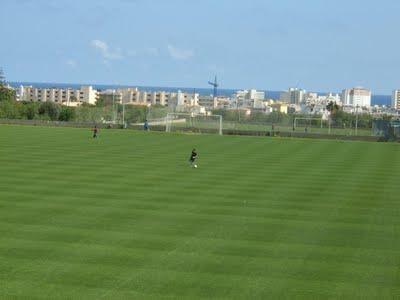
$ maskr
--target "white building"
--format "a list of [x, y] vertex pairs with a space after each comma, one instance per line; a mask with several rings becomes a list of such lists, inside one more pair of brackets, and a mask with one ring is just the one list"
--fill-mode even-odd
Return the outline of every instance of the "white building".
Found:
[[304, 98], [304, 102], [309, 103], [317, 103], [319, 99], [320, 95], [319, 97], [318, 93], [311, 92], [307, 92], [306, 94], [305, 92]]
[[200, 95], [199, 98], [198, 102], [199, 106], [204, 107], [208, 109], [213, 109], [217, 108], [218, 104], [217, 97], [210, 96], [204, 95]]
[[265, 92], [261, 91], [258, 91], [254, 89], [252, 89], [248, 91], [247, 95], [248, 99], [254, 100], [258, 100], [263, 101], [265, 98]]
[[287, 103], [280, 102], [280, 101], [269, 100], [265, 102], [266, 106], [266, 112], [278, 112], [286, 114], [288, 113], [288, 109], [289, 107]]
[[258, 91], [254, 89], [249, 89], [251, 90], [243, 90], [235, 91], [237, 92], [233, 95], [233, 99], [236, 107], [255, 108], [261, 106], [263, 106], [263, 102], [265, 98], [265, 92], [261, 91]]
[[302, 89], [294, 88], [289, 88], [288, 91], [282, 92], [280, 95], [280, 101], [285, 103], [292, 104], [300, 104], [304, 102], [305, 101], [305, 97], [306, 91]]
[[330, 102], [334, 102], [339, 105], [342, 105], [341, 98], [340, 94], [336, 94], [330, 93], [325, 96], [323, 96], [319, 97], [319, 99], [320, 103], [324, 103], [328, 104]]
[[349, 106], [370, 107], [371, 105], [371, 91], [367, 89], [360, 87], [355, 87], [355, 88], [343, 90], [342, 95], [342, 101], [344, 105]]
[[98, 99], [99, 93], [90, 86], [81, 86], [80, 89], [64, 88], [66, 89], [54, 88], [36, 88], [32, 86], [21, 86], [19, 93], [20, 94], [19, 99], [20, 101], [37, 102], [44, 102], [48, 101], [58, 103], [63, 105], [72, 106], [77, 106], [83, 103], [95, 104]]
[[230, 99], [224, 96], [220, 96], [214, 97], [212, 95], [206, 96], [208, 95], [200, 95], [198, 99], [198, 105], [205, 108], [209, 110], [220, 108], [221, 109], [226, 109], [231, 107], [231, 103]]
[[198, 106], [199, 97], [199, 93], [185, 93], [181, 91], [176, 92], [178, 93], [174, 93], [158, 92], [160, 93], [164, 93], [165, 95], [165, 106], [178, 108], [176, 109], [180, 110], [184, 110], [191, 107], [195, 107]]
[[392, 101], [391, 105], [393, 109], [394, 108], [398, 110], [400, 110], [400, 90], [394, 90], [392, 94]]
[[249, 89], [251, 90], [242, 90], [236, 91], [235, 95], [233, 95], [237, 98], [248, 100], [264, 100], [265, 98], [265, 92], [261, 91], [258, 91], [254, 89]]
[[100, 93], [106, 95], [113, 96], [116, 102], [127, 104], [140, 105], [146, 105], [148, 106], [153, 105], [170, 106], [180, 108], [185, 107], [191, 107], [198, 106], [199, 98], [199, 93], [185, 93], [180, 91], [176, 92], [156, 91], [148, 92], [150, 91], [141, 91], [137, 88], [122, 88], [115, 90], [107, 90]]
[[316, 93], [306, 93], [305, 96], [305, 102], [308, 106], [313, 105], [326, 105], [330, 102], [333, 102], [339, 105], [342, 105], [341, 100], [341, 96], [338, 94], [329, 93], [325, 95], [319, 95]]

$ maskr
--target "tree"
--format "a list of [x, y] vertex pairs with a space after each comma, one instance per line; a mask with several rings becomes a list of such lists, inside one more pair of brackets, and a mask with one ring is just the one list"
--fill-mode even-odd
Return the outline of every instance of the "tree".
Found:
[[33, 120], [33, 119], [37, 118], [38, 114], [38, 107], [39, 107], [38, 103], [32, 102], [23, 102], [21, 103], [20, 104], [20, 111], [21, 117], [29, 120]]
[[274, 123], [284, 123], [289, 122], [290, 116], [281, 112], [276, 111], [271, 113], [268, 116], [268, 121]]
[[266, 121], [267, 117], [267, 116], [264, 112], [260, 111], [253, 111], [250, 116], [250, 120], [256, 122], [261, 122]]
[[49, 116], [47, 117], [51, 120], [58, 120], [60, 110], [58, 105], [52, 102], [44, 102], [40, 104], [38, 111], [40, 116]]
[[0, 101], [0, 118], [9, 119], [16, 119], [20, 118], [20, 113], [17, 107], [16, 102], [12, 101]]
[[330, 101], [326, 107], [326, 108], [330, 113], [330, 118], [334, 125], [339, 126], [343, 126], [345, 120], [344, 115], [345, 117], [345, 112], [342, 110], [341, 110], [339, 106], [336, 102]]
[[339, 105], [336, 102], [330, 101], [326, 107], [327, 110], [333, 115], [335, 115], [340, 109]]
[[106, 100], [105, 95], [101, 94], [96, 102], [96, 106], [99, 107], [104, 107], [106, 104]]
[[71, 107], [67, 107], [63, 106], [60, 111], [59, 116], [59, 120], [62, 121], [71, 121], [75, 119], [75, 109]]
[[26, 113], [26, 117], [28, 120], [32, 120], [37, 116], [38, 110], [37, 106], [35, 105], [29, 105], [27, 108]]
[[137, 106], [127, 105], [125, 109], [125, 120], [129, 123], [133, 123], [142, 122], [146, 119], [147, 107], [148, 106]]
[[7, 101], [14, 101], [15, 99], [15, 91], [7, 86], [5, 77], [2, 69], [0, 67], [0, 102]]
[[0, 102], [9, 101], [14, 101], [15, 99], [15, 92], [11, 89], [5, 86], [0, 86]]

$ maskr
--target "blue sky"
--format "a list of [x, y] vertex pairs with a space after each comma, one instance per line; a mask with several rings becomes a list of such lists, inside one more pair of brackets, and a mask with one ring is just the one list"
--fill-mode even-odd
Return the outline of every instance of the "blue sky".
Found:
[[207, 87], [207, 81], [217, 74], [223, 88], [253, 88], [273, 90], [283, 90], [290, 86], [297, 86], [314, 91], [339, 91], [344, 88], [361, 85], [372, 89], [374, 93], [389, 94], [393, 88], [400, 88], [400, 0], [363, 1], [359, 0], [197, 0], [84, 0], [1, 0], [0, 23], [0, 63], [9, 81], [55, 82], [194, 87]]

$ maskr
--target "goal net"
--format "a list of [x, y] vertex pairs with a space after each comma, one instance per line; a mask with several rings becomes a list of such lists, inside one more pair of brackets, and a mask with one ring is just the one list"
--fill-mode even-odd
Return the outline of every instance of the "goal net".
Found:
[[222, 116], [218, 115], [203, 115], [191, 113], [169, 113], [166, 118], [166, 131], [168, 132], [183, 131], [187, 132], [206, 133], [216, 133], [222, 135]]
[[293, 122], [293, 130], [300, 131], [319, 133], [328, 133], [330, 124], [329, 125], [329, 120], [325, 120], [322, 118], [295, 118]]

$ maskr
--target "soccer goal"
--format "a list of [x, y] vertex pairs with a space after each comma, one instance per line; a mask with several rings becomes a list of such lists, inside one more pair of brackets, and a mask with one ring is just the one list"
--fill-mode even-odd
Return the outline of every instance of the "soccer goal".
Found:
[[221, 136], [223, 133], [222, 115], [205, 115], [190, 113], [168, 113], [166, 120], [166, 132], [183, 131], [187, 132], [206, 133], [217, 133]]
[[325, 118], [295, 118], [293, 122], [293, 129], [296, 130], [313, 131], [324, 132], [328, 133], [330, 129], [330, 125], [329, 121], [324, 119]]

